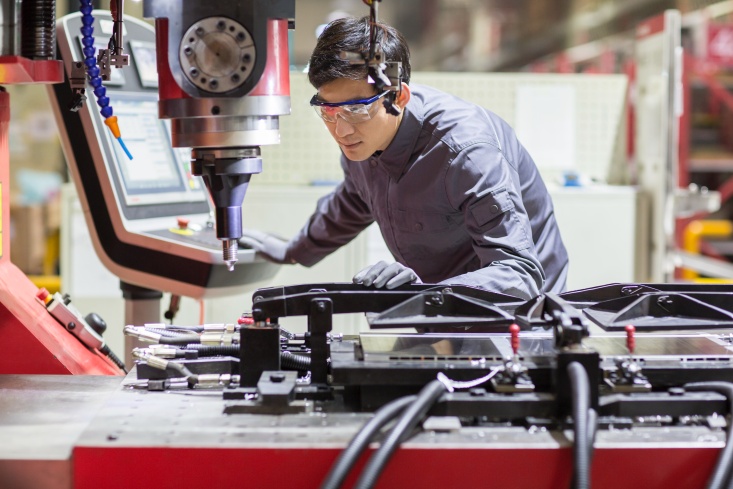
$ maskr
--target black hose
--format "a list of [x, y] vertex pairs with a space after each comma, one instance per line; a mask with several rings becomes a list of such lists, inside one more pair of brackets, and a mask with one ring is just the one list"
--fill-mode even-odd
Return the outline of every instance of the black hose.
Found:
[[589, 463], [592, 463], [594, 452], [594, 445], [598, 424], [598, 414], [594, 409], [590, 408], [588, 411], [587, 422], [587, 435], [588, 443]]
[[281, 363], [283, 370], [294, 370], [305, 371], [310, 370], [311, 364], [311, 358], [303, 355], [294, 354], [288, 351], [284, 351], [280, 353]]
[[155, 333], [165, 337], [174, 337], [187, 336], [191, 336], [191, 333], [179, 332], [167, 329], [146, 326], [144, 331]]
[[[240, 353], [240, 345], [213, 345], [187, 344], [184, 349], [191, 350], [196, 350], [199, 357], [222, 356], [233, 356], [238, 357]], [[311, 363], [310, 357], [293, 353], [288, 351], [284, 351], [280, 353], [280, 357], [283, 370], [295, 370], [306, 371], [310, 369]]]
[[[708, 481], [706, 489], [720, 489], [733, 486], [732, 468], [733, 460], [733, 426], [733, 416], [729, 421], [726, 436], [726, 445], [719, 455], [713, 473]], [[710, 391], [720, 393], [726, 397], [728, 405], [728, 413], [733, 415], [733, 383], [725, 382], [696, 382], [683, 385], [684, 389], [691, 391]]]
[[425, 386], [419, 393], [415, 402], [405, 410], [378, 449], [370, 458], [365, 468], [356, 483], [353, 489], [370, 489], [375, 485], [381, 473], [400, 444], [411, 435], [416, 426], [440, 397], [446, 392], [447, 388], [442, 382], [435, 380]]
[[589, 442], [588, 417], [590, 406], [590, 382], [585, 368], [579, 362], [570, 362], [567, 366], [567, 372], [570, 380], [572, 396], [572, 407], [574, 443], [573, 450], [574, 465], [573, 470], [573, 479], [572, 488], [577, 489], [588, 489], [590, 485], [590, 453]]
[[186, 378], [189, 388], [192, 388], [199, 382], [198, 375], [194, 374], [184, 365], [180, 363], [172, 362], [168, 362], [166, 369], [172, 371], [179, 376]]
[[193, 350], [197, 351], [199, 357], [222, 356], [234, 356], [238, 357], [240, 352], [240, 345], [212, 345], [190, 344], [185, 347], [186, 350]]
[[367, 447], [379, 430], [392, 420], [410, 404], [416, 400], [417, 396], [412, 395], [399, 398], [389, 403], [378, 410], [374, 415], [356, 434], [350, 441], [346, 448], [342, 451], [330, 470], [322, 484], [320, 489], [338, 489], [354, 466], [363, 452]]
[[204, 326], [197, 326], [175, 325], [169, 325], [164, 329], [167, 331], [172, 331], [176, 332], [181, 331], [186, 331], [200, 333], [204, 331]]
[[158, 341], [159, 344], [175, 345], [182, 346], [200, 343], [200, 337], [197, 335], [181, 335], [179, 336], [162, 336]]
[[107, 356], [112, 362], [126, 374], [128, 373], [123, 362], [119, 359], [109, 347], [106, 343], [100, 350], [100, 352]]

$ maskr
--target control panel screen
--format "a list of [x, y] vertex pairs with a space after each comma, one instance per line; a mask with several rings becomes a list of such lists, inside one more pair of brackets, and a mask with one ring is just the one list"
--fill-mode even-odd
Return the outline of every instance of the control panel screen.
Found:
[[131, 51], [140, 81], [142, 86], [148, 88], [158, 88], [158, 77], [156, 59], [156, 51], [155, 44], [151, 42], [137, 41], [130, 41]]
[[158, 119], [157, 94], [139, 94], [133, 95], [115, 92], [113, 102], [114, 113], [117, 117], [123, 141], [134, 158], [130, 160], [116, 140], [111, 141], [116, 158], [117, 172], [122, 184], [128, 205], [137, 205], [168, 202], [205, 200], [206, 196], [200, 185], [192, 185], [185, 156], [171, 147], [165, 124]]

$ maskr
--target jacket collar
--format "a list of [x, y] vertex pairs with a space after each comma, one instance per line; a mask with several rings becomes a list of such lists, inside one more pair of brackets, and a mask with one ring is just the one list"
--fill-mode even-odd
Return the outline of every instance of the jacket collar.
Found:
[[406, 107], [405, 106], [402, 120], [394, 138], [387, 148], [376, 158], [394, 180], [398, 181], [407, 170], [412, 158], [411, 158], [421, 132], [424, 119], [424, 105], [422, 100], [413, 91], [412, 96]]

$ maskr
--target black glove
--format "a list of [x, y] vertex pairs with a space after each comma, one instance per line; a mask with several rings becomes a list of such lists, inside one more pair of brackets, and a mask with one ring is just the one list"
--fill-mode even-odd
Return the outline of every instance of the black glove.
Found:
[[242, 236], [239, 240], [239, 242], [248, 246], [261, 254], [269, 261], [280, 264], [292, 264], [296, 262], [288, 256], [288, 242], [282, 238], [260, 231], [252, 229], [243, 229]]
[[353, 279], [353, 283], [380, 288], [386, 285], [386, 289], [393, 289], [401, 285], [408, 283], [422, 283], [417, 274], [411, 269], [398, 262], [395, 262], [389, 265], [383, 261], [378, 262], [378, 263], [365, 268], [356, 274]]

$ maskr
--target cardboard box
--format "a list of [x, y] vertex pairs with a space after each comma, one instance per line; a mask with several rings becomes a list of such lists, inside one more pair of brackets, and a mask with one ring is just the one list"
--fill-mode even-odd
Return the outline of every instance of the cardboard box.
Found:
[[10, 238], [11, 236], [10, 255], [11, 261], [25, 273], [31, 275], [39, 275], [43, 273], [43, 267], [46, 250], [46, 226], [44, 220], [44, 205], [18, 206], [11, 205]]

